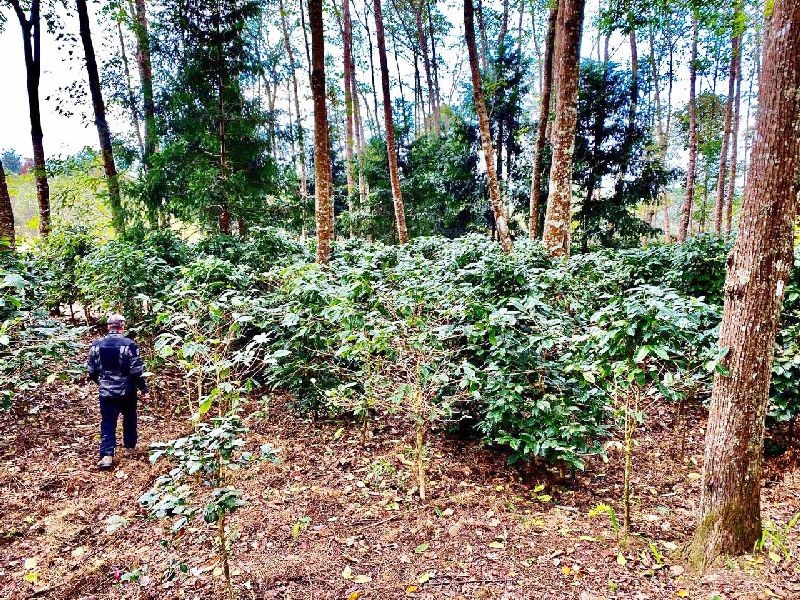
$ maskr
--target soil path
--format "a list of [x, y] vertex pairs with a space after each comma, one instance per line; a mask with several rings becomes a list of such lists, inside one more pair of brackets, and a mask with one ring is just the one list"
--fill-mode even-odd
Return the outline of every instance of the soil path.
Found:
[[[672, 413], [652, 414], [640, 434], [635, 458], [634, 537], [621, 550], [607, 515], [588, 516], [601, 502], [618, 507], [621, 494], [620, 457], [612, 454], [608, 462], [593, 459], [574, 481], [506, 466], [502, 455], [464, 440], [436, 434], [429, 443], [429, 500], [419, 503], [413, 492], [410, 426], [399, 417], [382, 417], [362, 448], [357, 430], [348, 422], [305, 422], [278, 398], [248, 407], [248, 444], [272, 443], [281, 452], [278, 465], [263, 463], [245, 472], [236, 483], [249, 503], [232, 518], [232, 563], [237, 598], [306, 598], [416, 598], [569, 599], [638, 598], [800, 598], [800, 568], [796, 559], [762, 553], [724, 564], [700, 577], [684, 571], [678, 554], [692, 531], [703, 430], [701, 411], [688, 417], [684, 460], [680, 460]], [[144, 452], [107, 473], [95, 471], [98, 413], [94, 387], [54, 383], [41, 388], [24, 413], [0, 414], [0, 598], [100, 599], [105, 598], [224, 598], [224, 589], [212, 543], [214, 531], [199, 520], [177, 541], [168, 534], [169, 522], [147, 520], [136, 501], [168, 465], [150, 465]], [[790, 452], [768, 464], [768, 471], [781, 473], [766, 483], [763, 496], [765, 517], [783, 525], [800, 509], [800, 474]], [[182, 436], [190, 430], [186, 416], [166, 400], [141, 407], [141, 444]], [[180, 381], [166, 380], [164, 398], [179, 398]], [[111, 533], [107, 528], [111, 516], [125, 517], [127, 525]], [[797, 532], [788, 536], [787, 550], [800, 557]]]

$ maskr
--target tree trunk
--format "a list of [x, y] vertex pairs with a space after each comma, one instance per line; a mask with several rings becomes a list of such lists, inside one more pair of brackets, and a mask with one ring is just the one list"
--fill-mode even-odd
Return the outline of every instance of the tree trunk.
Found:
[[144, 145], [141, 132], [139, 111], [132, 83], [126, 49], [121, 23], [118, 19], [117, 24], [118, 35], [120, 44], [120, 49], [127, 90], [127, 99], [131, 116], [131, 122], [137, 141], [141, 158], [143, 159], [144, 155]]
[[380, 137], [382, 135], [380, 127], [379, 113], [378, 109], [377, 90], [375, 75], [373, 48], [368, 16], [368, 4], [369, 0], [365, 0], [364, 24], [368, 40], [367, 44], [369, 52], [370, 73], [371, 77], [373, 106], [374, 112], [375, 134]]
[[732, 222], [732, 212], [735, 193], [735, 186], [737, 170], [737, 156], [741, 98], [742, 68], [742, 52], [743, 36], [740, 32], [739, 37], [739, 41], [735, 57], [736, 79], [736, 87], [734, 101], [734, 105], [733, 126], [731, 140], [731, 152], [729, 181], [726, 193], [725, 210], [725, 232], [727, 236], [731, 236]]
[[0, 251], [14, 250], [15, 242], [14, 215], [3, 166], [0, 161]]
[[153, 154], [157, 145], [157, 133], [155, 117], [155, 109], [149, 41], [149, 36], [145, 0], [135, 0], [136, 23], [134, 28], [137, 41], [137, 51], [136, 55], [140, 78], [140, 83], [142, 91], [145, 128], [144, 156], [145, 164], [148, 164], [149, 157]]
[[90, 91], [103, 162], [108, 191], [112, 217], [112, 225], [118, 233], [124, 232], [124, 219], [117, 171], [115, 166], [110, 131], [106, 117], [104, 100], [103, 100], [100, 81], [91, 34], [88, 11], [86, 0], [76, 0], [76, 4], [79, 20], [80, 35], [84, 51]]
[[429, 59], [427, 37], [423, 23], [423, 13], [424, 11], [423, 0], [418, 0], [411, 5], [415, 15], [415, 20], [420, 51], [423, 59], [423, 65], [426, 77], [428, 106], [428, 113], [430, 116], [430, 121], [431, 129], [436, 133], [439, 131], [437, 110], [430, 58]]
[[280, 0], [279, 5], [284, 46], [287, 54], [287, 59], [289, 63], [292, 76], [293, 94], [294, 100], [296, 125], [298, 138], [299, 158], [298, 164], [299, 190], [302, 205], [305, 206], [308, 198], [308, 188], [306, 172], [304, 136], [300, 109], [298, 80], [297, 77], [293, 49], [290, 41], [283, 0]]
[[354, 57], [351, 57], [351, 96], [353, 104], [353, 111], [358, 167], [358, 182], [360, 206], [363, 207], [367, 206], [366, 184], [363, 171], [364, 136], [363, 131], [363, 123], [360, 111], [360, 104], [358, 96], [356, 67]]
[[347, 185], [348, 217], [350, 238], [354, 238], [354, 211], [355, 177], [353, 143], [354, 145], [354, 118], [352, 88], [352, 24], [350, 14], [349, 0], [342, 0], [343, 34], [343, 54], [345, 117], [345, 142]]
[[374, 13], [376, 28], [376, 33], [381, 75], [384, 116], [388, 161], [398, 239], [401, 244], [405, 244], [408, 240], [408, 235], [406, 223], [402, 193], [400, 183], [391, 104], [389, 75], [381, 4], [380, 0], [374, 0]]
[[474, 102], [479, 121], [479, 126], [487, 175], [491, 207], [494, 215], [499, 242], [506, 253], [510, 253], [513, 247], [508, 227], [507, 215], [502, 202], [499, 183], [495, 169], [494, 158], [488, 115], [485, 102], [475, 38], [474, 10], [472, 0], [464, 0], [464, 15], [465, 35], [468, 52], [474, 96]]
[[438, 74], [438, 63], [436, 49], [436, 40], [431, 11], [431, 0], [427, 1], [427, 11], [431, 52], [431, 56], [433, 71], [434, 94], [435, 112], [437, 119], [436, 123], [438, 132], [439, 122], [441, 115], [441, 97]]
[[723, 226], [724, 204], [726, 196], [726, 187], [728, 172], [728, 156], [731, 137], [736, 79], [737, 75], [736, 58], [739, 52], [739, 37], [735, 32], [732, 38], [732, 52], [729, 71], [728, 90], [724, 120], [723, 138], [720, 153], [715, 206], [714, 232], [721, 235]]
[[530, 197], [530, 214], [529, 233], [532, 240], [538, 239], [540, 234], [539, 229], [541, 197], [542, 157], [545, 146], [547, 125], [550, 115], [553, 68], [553, 58], [557, 16], [557, 6], [550, 10], [548, 21], [548, 27], [545, 45], [544, 60], [542, 75], [542, 91], [540, 101], [540, 112], [533, 158], [531, 192]]
[[696, 165], [698, 144], [697, 139], [696, 96], [697, 62], [698, 28], [698, 18], [695, 12], [692, 22], [692, 38], [690, 72], [689, 103], [689, 158], [687, 170], [685, 197], [682, 209], [677, 239], [678, 243], [684, 243], [687, 237], [692, 216], [696, 171]]
[[729, 259], [724, 294], [724, 306], [719, 345], [729, 350], [723, 362], [729, 374], [715, 376], [707, 428], [698, 527], [688, 551], [693, 565], [704, 567], [721, 555], [737, 555], [750, 552], [761, 534], [760, 503], [764, 425], [776, 336], [785, 289], [793, 261], [793, 232], [797, 199], [796, 179], [800, 165], [800, 97], [795, 92], [800, 86], [800, 0], [777, 2], [767, 21], [758, 114], [748, 183], [745, 190], [738, 237]]
[[309, 0], [308, 6], [311, 35], [311, 57], [312, 61], [311, 86], [314, 109], [315, 139], [315, 207], [317, 238], [317, 249], [316, 258], [318, 263], [327, 264], [330, 259], [330, 248], [334, 227], [334, 217], [331, 196], [331, 179], [328, 120], [326, 99], [324, 32], [322, 0]]
[[480, 37], [481, 47], [480, 62], [481, 66], [481, 70], [485, 72], [488, 68], [488, 40], [483, 9], [482, 0], [477, 0], [477, 23]]
[[46, 170], [39, 98], [39, 87], [41, 71], [41, 27], [40, 0], [32, 0], [29, 20], [25, 15], [18, 0], [10, 0], [20, 24], [23, 39], [24, 55], [26, 70], [26, 82], [31, 128], [31, 135], [34, 158], [34, 173], [37, 191], [37, 198], [39, 209], [39, 231], [41, 236], [46, 237], [49, 233], [51, 225], [49, 185]]
[[549, 194], [546, 213], [543, 240], [553, 256], [569, 256], [572, 188], [572, 165], [577, 114], [578, 90], [578, 65], [584, 10], [584, 0], [559, 0], [554, 61], [556, 93], [556, 116], [552, 133], [552, 162], [549, 180]]

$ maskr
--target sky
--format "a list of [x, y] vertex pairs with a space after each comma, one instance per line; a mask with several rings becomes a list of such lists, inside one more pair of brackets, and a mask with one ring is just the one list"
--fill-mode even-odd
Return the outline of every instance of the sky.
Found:
[[[48, 158], [72, 154], [88, 146], [97, 147], [97, 134], [89, 115], [91, 106], [87, 98], [77, 103], [63, 102], [75, 114], [63, 115], [57, 109], [57, 99], [68, 97], [63, 89], [77, 81], [84, 85], [85, 74], [80, 56], [83, 50], [73, 41], [73, 57], [69, 60], [66, 49], [60, 50], [52, 34], [44, 30], [42, 41], [42, 58], [43, 66], [40, 95], [45, 151]], [[21, 32], [13, 13], [6, 9], [7, 20], [4, 31], [0, 31], [0, 81], [4, 81], [4, 89], [0, 97], [0, 113], [4, 116], [0, 128], [0, 149], [12, 148], [27, 158], [32, 155]], [[463, 50], [460, 2], [442, 2], [442, 9], [453, 25], [445, 44], [450, 49], [439, 49], [444, 61], [451, 65], [461, 62], [458, 57]], [[591, 0], [588, 2], [581, 55], [592, 56], [596, 48], [596, 33], [592, 25], [597, 8]], [[94, 42], [99, 59], [117, 48], [103, 48], [108, 39], [92, 14]], [[611, 45], [612, 59], [624, 64], [629, 60], [628, 46], [623, 38], [615, 36]], [[676, 83], [674, 93], [675, 106], [686, 101], [685, 77]], [[112, 129], [121, 129], [127, 134], [128, 122], [121, 114], [110, 118]], [[77, 33], [77, 16], [62, 14], [61, 18], [70, 32]], [[462, 64], [461, 78], [466, 79], [469, 73]], [[452, 86], [443, 84], [445, 97]], [[301, 81], [301, 86], [308, 95], [307, 82]], [[335, 54], [339, 48], [329, 47], [330, 54]], [[328, 23], [327, 30], [334, 30], [334, 24]], [[98, 6], [90, 4], [90, 11]], [[310, 106], [303, 112], [310, 114]]]
[[[63, 89], [76, 81], [84, 83], [85, 77], [81, 62], [75, 58], [65, 60], [66, 51], [60, 51], [52, 34], [43, 30], [42, 43], [42, 71], [40, 97], [45, 150], [47, 157], [72, 154], [88, 146], [98, 146], [97, 133], [89, 117], [90, 105], [86, 100], [76, 104], [67, 103], [75, 114], [66, 116], [57, 112], [57, 98], [64, 98], [66, 94]], [[4, 89], [0, 97], [0, 114], [5, 115], [0, 130], [0, 149], [12, 148], [25, 157], [32, 155], [23, 55], [22, 37], [18, 23], [10, 9], [5, 9], [7, 20], [4, 30], [0, 31], [0, 81], [4, 82]], [[441, 7], [454, 26], [450, 33], [448, 42], [455, 45], [462, 34], [460, 2], [444, 2]], [[91, 12], [93, 37], [98, 56], [109, 54], [112, 49], [104, 50], [105, 37]], [[70, 32], [77, 33], [77, 16], [61, 14], [61, 18]], [[111, 121], [112, 128], [127, 127], [125, 119]], [[584, 44], [584, 55], [590, 51], [591, 40], [585, 35]], [[82, 53], [82, 49], [74, 44], [74, 58]], [[469, 74], [464, 65], [461, 72], [464, 79]], [[90, 4], [90, 11], [96, 10], [97, 4]], [[327, 48], [333, 55], [338, 49]], [[453, 87], [443, 86], [445, 93]]]
[[[81, 65], [75, 60], [63, 60], [64, 53], [59, 52], [53, 36], [43, 30], [42, 43], [42, 72], [40, 88], [40, 98], [45, 151], [47, 156], [55, 156], [72, 154], [88, 145], [98, 146], [97, 134], [92, 122], [85, 119], [85, 106], [78, 107], [74, 116], [69, 117], [57, 114], [55, 98], [60, 87], [69, 85], [84, 73], [77, 72]], [[27, 158], [32, 155], [22, 38], [18, 21], [10, 10], [4, 8], [7, 18], [4, 31], [0, 31], [0, 78], [4, 88], [0, 94], [0, 113], [3, 117], [0, 127], [0, 149], [13, 149]], [[73, 16], [74, 26], [77, 31], [77, 17]]]

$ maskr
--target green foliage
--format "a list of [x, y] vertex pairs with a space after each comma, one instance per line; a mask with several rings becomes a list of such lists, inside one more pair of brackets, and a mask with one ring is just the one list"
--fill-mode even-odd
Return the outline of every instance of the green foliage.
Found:
[[[635, 215], [634, 210], [641, 203], [654, 203], [659, 191], [668, 182], [669, 174], [647, 147], [651, 144], [649, 115], [640, 109], [631, 125], [629, 116], [631, 99], [632, 75], [614, 64], [585, 59], [581, 65], [573, 180], [579, 188], [578, 210], [575, 217], [579, 224], [575, 237], [584, 253], [588, 250], [590, 243], [608, 247], [629, 247], [640, 244], [640, 238], [654, 235], [653, 229]], [[615, 183], [608, 192], [603, 182], [615, 177]]]
[[726, 262], [732, 243], [719, 236], [711, 234], [692, 236], [684, 243], [675, 247], [670, 271], [667, 276], [667, 283], [684, 294], [696, 297], [703, 297], [709, 302], [715, 304], [722, 304], [722, 293], [726, 272]]
[[44, 307], [44, 288], [37, 262], [9, 253], [1, 253], [0, 258], [0, 409], [7, 410], [20, 399], [26, 400], [29, 393], [45, 381], [51, 382], [58, 378], [67, 379], [81, 372], [69, 357], [75, 356], [81, 344], [80, 339], [83, 329], [66, 326], [63, 322], [50, 316]]
[[[206, 523], [217, 523], [246, 504], [239, 490], [225, 483], [229, 472], [249, 467], [258, 460], [277, 460], [277, 454], [270, 445], [263, 445], [259, 454], [243, 451], [246, 443], [242, 436], [247, 432], [236, 415], [229, 415], [198, 424], [193, 434], [169, 442], [151, 444], [150, 461], [155, 464], [162, 456], [176, 465], [168, 473], [159, 477], [151, 489], [141, 496], [139, 501], [152, 517], [159, 518], [173, 517], [172, 533], [176, 534], [182, 531], [196, 515], [201, 514]], [[197, 482], [210, 491], [198, 502], [194, 500], [196, 490], [193, 482]], [[227, 544], [227, 540], [221, 540], [221, 544]]]
[[62, 225], [53, 228], [49, 236], [40, 240], [36, 249], [36, 257], [41, 263], [41, 272], [45, 275], [44, 287], [46, 294], [45, 302], [47, 307], [51, 309], [58, 309], [62, 306], [70, 306], [83, 300], [77, 281], [77, 274], [78, 268], [83, 258], [90, 253], [95, 244], [95, 236], [85, 227], [78, 225]]
[[76, 284], [87, 310], [93, 309], [99, 311], [120, 311], [130, 317], [132, 321], [139, 321], [148, 311], [153, 299], [164, 293], [172, 271], [163, 259], [152, 255], [128, 242], [121, 240], [112, 240], [95, 248], [81, 260], [76, 269]]

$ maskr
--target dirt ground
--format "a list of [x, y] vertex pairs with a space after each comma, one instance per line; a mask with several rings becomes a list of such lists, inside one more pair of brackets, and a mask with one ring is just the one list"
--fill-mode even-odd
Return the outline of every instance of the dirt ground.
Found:
[[[800, 530], [783, 537], [794, 558], [785, 559], [780, 552], [762, 552], [720, 564], [701, 575], [691, 574], [680, 561], [680, 551], [691, 535], [697, 498], [704, 424], [701, 410], [687, 417], [684, 458], [680, 459], [680, 431], [673, 413], [651, 414], [640, 432], [634, 460], [633, 536], [621, 549], [607, 514], [589, 515], [602, 502], [619, 508], [622, 481], [621, 458], [612, 452], [607, 463], [595, 458], [572, 480], [550, 472], [509, 468], [502, 454], [470, 441], [438, 434], [429, 438], [427, 499], [421, 503], [414, 492], [410, 425], [399, 416], [380, 418], [363, 448], [356, 428], [348, 421], [309, 422], [289, 410], [283, 397], [250, 407], [248, 444], [255, 448], [268, 441], [280, 451], [278, 464], [263, 462], [242, 473], [236, 482], [248, 503], [233, 516], [231, 559], [236, 598], [263, 599], [383, 598], [600, 599], [609, 598], [800, 599]], [[136, 501], [169, 466], [160, 462], [151, 467], [144, 450], [109, 473], [95, 470], [99, 418], [94, 387], [54, 382], [42, 388], [25, 412], [0, 414], [0, 598], [105, 599], [226, 598], [226, 591], [213, 544], [215, 529], [198, 520], [176, 541], [169, 533], [170, 521], [148, 520]], [[784, 526], [800, 508], [800, 474], [795, 449], [767, 462], [763, 502], [764, 518]], [[140, 448], [190, 432], [185, 412], [176, 409], [175, 402], [150, 400], [140, 408]], [[167, 381], [164, 397], [178, 398], [181, 381]], [[122, 516], [128, 524], [109, 533], [109, 518]]]

